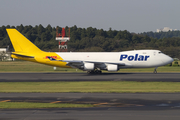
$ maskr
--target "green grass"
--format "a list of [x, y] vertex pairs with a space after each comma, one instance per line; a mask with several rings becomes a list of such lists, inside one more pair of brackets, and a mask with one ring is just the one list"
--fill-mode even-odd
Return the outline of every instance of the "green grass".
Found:
[[[56, 70], [53, 69], [53, 66], [49, 66], [42, 64], [32, 62], [24, 61], [15, 61], [11, 62], [0, 62], [0, 72], [80, 72], [84, 72], [82, 71], [77, 69], [78, 70], [76, 71], [76, 69], [69, 68], [59, 68], [58, 66]], [[154, 69], [155, 68], [132, 68], [130, 69], [121, 69], [117, 72], [150, 72], [152, 73]], [[162, 66], [157, 69], [158, 72], [180, 72], [180, 67], [172, 67]]]
[[12, 62], [0, 62], [0, 72], [57, 72], [55, 71], [63, 72], [72, 71], [76, 71], [75, 69], [71, 69], [70, 67], [70, 69], [64, 68], [56, 68], [58, 69], [54, 71], [53, 66], [50, 66], [42, 64], [32, 62], [26, 61], [14, 61]]
[[91, 82], [88, 81], [84, 82], [0, 82], [0, 92], [6, 92], [4, 93], [13, 92], [29, 92], [50, 93], [54, 93], [69, 92], [73, 92], [92, 93], [145, 93], [152, 92], [171, 93], [180, 92], [180, 83], [178, 82], [144, 82], [124, 81], [99, 81]]
[[50, 103], [41, 103], [25, 102], [0, 102], [0, 109], [4, 109], [17, 108], [78, 108], [76, 107], [81, 108], [90, 107], [94, 107], [94, 105], [88, 104], [78, 104], [62, 103], [58, 103], [54, 104]]

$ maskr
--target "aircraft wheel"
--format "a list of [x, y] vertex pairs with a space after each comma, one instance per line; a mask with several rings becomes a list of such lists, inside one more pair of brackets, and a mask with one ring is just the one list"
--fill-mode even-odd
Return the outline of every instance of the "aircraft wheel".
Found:
[[97, 73], [100, 74], [102, 73], [101, 70], [98, 70]]
[[92, 71], [87, 71], [88, 74], [101, 74], [103, 72], [100, 70], [90, 70]]
[[95, 70], [96, 75], [97, 74], [101, 74], [103, 72], [100, 70]]
[[90, 74], [94, 74], [95, 72], [96, 71], [92, 70], [91, 69]]

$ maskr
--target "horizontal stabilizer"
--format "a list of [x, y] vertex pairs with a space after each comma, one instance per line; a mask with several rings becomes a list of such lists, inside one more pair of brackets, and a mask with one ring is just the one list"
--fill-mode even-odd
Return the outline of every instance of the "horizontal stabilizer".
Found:
[[34, 56], [30, 56], [17, 53], [12, 53], [12, 54], [20, 57], [29, 58], [34, 58]]

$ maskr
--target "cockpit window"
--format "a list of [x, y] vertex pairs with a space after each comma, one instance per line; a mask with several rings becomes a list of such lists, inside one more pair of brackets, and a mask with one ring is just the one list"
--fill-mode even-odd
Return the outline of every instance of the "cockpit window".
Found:
[[158, 52], [160, 54], [163, 52], [160, 52], [162, 51]]

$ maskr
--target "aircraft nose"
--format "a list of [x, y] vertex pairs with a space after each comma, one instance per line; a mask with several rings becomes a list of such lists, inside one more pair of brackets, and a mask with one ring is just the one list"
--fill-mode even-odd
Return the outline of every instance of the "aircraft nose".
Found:
[[171, 63], [175, 60], [174, 59], [170, 57], [169, 60], [170, 64]]
[[162, 60], [165, 65], [168, 64], [172, 63], [174, 60], [174, 59], [168, 56], [166, 56], [165, 59]]

